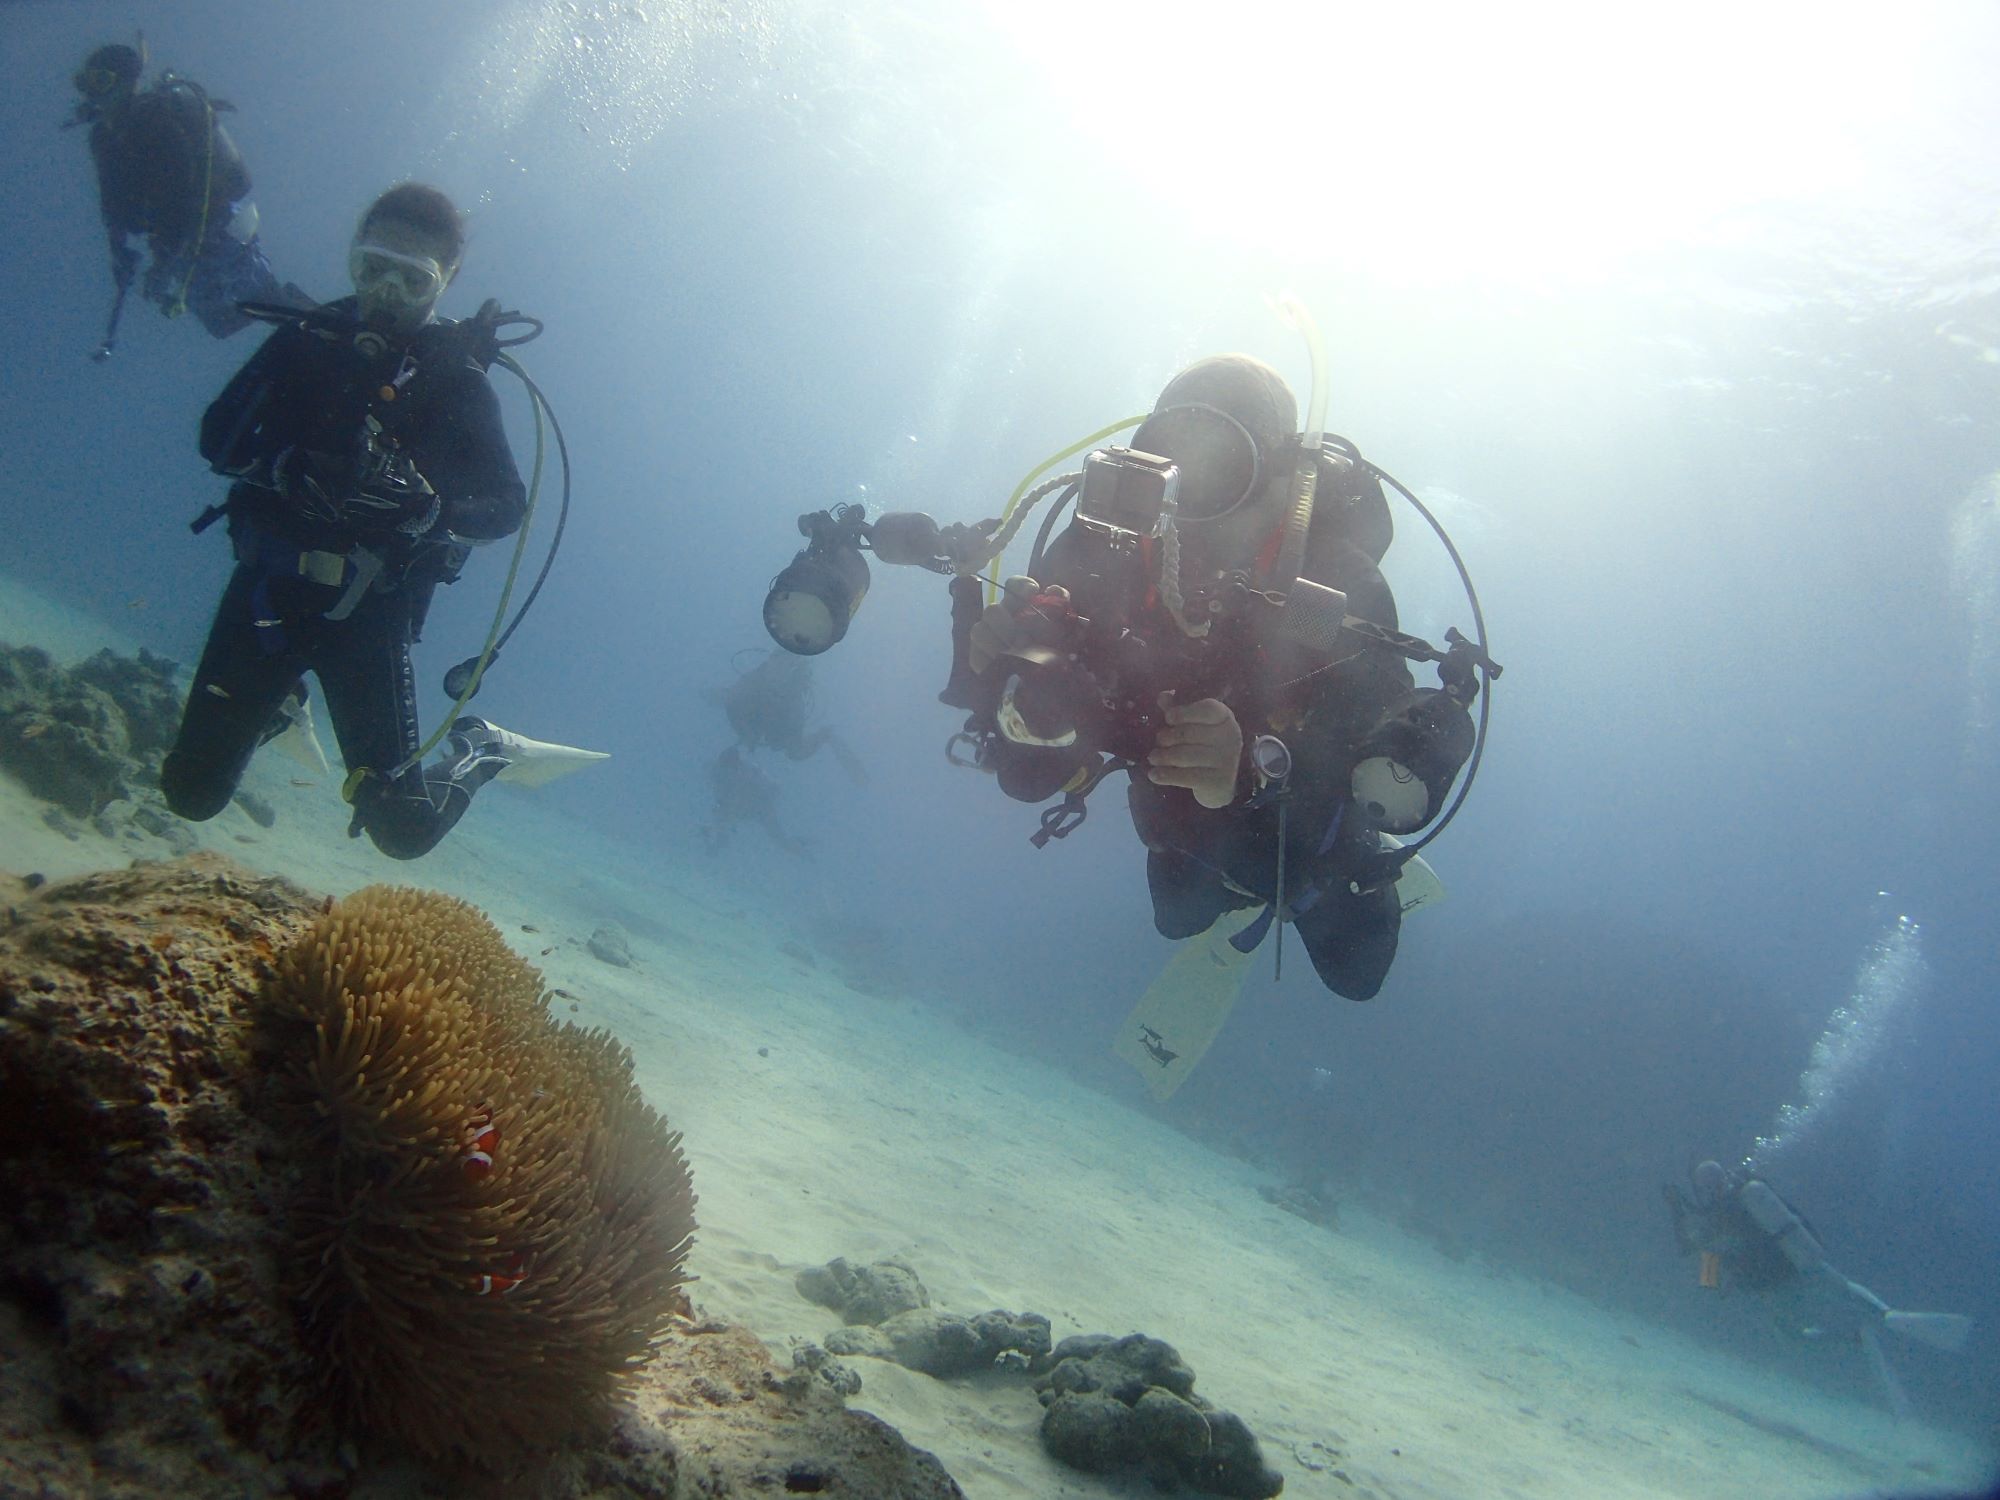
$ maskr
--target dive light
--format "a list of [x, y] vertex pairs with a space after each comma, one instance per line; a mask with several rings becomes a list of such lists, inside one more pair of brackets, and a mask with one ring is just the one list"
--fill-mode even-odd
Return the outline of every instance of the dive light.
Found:
[[799, 529], [809, 542], [773, 580], [763, 605], [764, 626], [777, 644], [795, 655], [812, 656], [826, 651], [843, 638], [868, 589], [871, 576], [861, 550], [863, 507], [851, 504], [799, 517]]
[[869, 588], [870, 574], [862, 549], [871, 550], [885, 563], [942, 571], [949, 568], [950, 548], [944, 532], [929, 515], [919, 512], [892, 512], [869, 524], [862, 505], [847, 504], [801, 516], [797, 526], [808, 542], [773, 581], [764, 602], [763, 617], [768, 632], [779, 646], [794, 654], [808, 656], [822, 653], [843, 639]]

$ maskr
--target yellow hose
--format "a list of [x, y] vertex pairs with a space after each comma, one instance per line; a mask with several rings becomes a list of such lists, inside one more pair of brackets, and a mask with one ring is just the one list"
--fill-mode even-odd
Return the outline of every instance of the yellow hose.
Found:
[[[486, 639], [466, 687], [434, 730], [413, 753], [386, 775], [392, 781], [417, 765], [440, 743], [479, 687], [483, 673], [493, 654], [522, 564], [536, 508], [544, 465], [546, 440], [541, 404], [530, 394], [535, 420], [535, 455], [524, 515], [499, 601]], [[342, 795], [349, 802], [370, 769], [362, 766], [352, 773], [342, 787]], [[496, 362], [525, 378], [525, 373], [511, 355], [501, 353]]]
[[[1106, 426], [1052, 455], [1029, 472], [1018, 484], [1001, 515], [999, 530], [1005, 531], [1006, 524], [1023, 497], [1042, 474], [1081, 451], [1093, 447], [1109, 436], [1140, 424], [1149, 413], [1143, 413]], [[986, 601], [990, 606], [996, 598], [997, 586], [992, 577], [986, 583]], [[995, 576], [1001, 576], [1000, 558], [995, 558]]]

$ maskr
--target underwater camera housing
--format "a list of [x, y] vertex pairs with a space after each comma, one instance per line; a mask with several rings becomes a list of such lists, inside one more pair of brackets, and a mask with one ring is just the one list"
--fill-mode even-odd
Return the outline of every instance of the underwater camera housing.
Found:
[[1078, 521], [1136, 537], [1157, 537], [1164, 534], [1167, 518], [1177, 507], [1180, 471], [1171, 460], [1135, 449], [1113, 446], [1091, 452], [1086, 459], [1076, 509]]
[[984, 675], [990, 695], [984, 716], [1001, 737], [1020, 746], [1079, 746], [1136, 763], [1150, 750], [1164, 719], [1158, 702], [1165, 691], [1205, 696], [1223, 659], [1214, 642], [1181, 637], [1150, 639], [1132, 630], [1068, 613], [1040, 609], [1035, 642], [999, 656]]

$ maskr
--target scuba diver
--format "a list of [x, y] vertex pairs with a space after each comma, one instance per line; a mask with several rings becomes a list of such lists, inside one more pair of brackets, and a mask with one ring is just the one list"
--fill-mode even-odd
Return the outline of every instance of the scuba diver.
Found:
[[[411, 860], [431, 850], [464, 813], [477, 789], [499, 775], [533, 785], [604, 756], [527, 739], [474, 716], [450, 722], [448, 755], [427, 770], [419, 763], [445, 730], [421, 741], [411, 656], [437, 585], [456, 581], [473, 545], [510, 536], [522, 527], [529, 503], [507, 441], [487, 366], [501, 356], [490, 302], [479, 318], [456, 324], [435, 319], [435, 303], [460, 269], [465, 233], [458, 209], [436, 188], [406, 182], [377, 197], [361, 219], [348, 259], [355, 296], [293, 319], [284, 308], [260, 309], [282, 323], [228, 384], [203, 417], [199, 447], [214, 471], [233, 480], [227, 500], [196, 520], [196, 533], [226, 515], [237, 564], [218, 607], [161, 783], [169, 806], [182, 817], [205, 821], [225, 808], [254, 750], [295, 716], [302, 673], [318, 676], [345, 766], [354, 837], [365, 830], [384, 855]], [[461, 709], [494, 651], [489, 644], [457, 699]]]
[[1860, 1345], [1893, 1413], [1900, 1419], [1909, 1416], [1909, 1404], [1876, 1335], [1881, 1328], [1949, 1352], [1962, 1348], [1972, 1323], [1962, 1315], [1899, 1311], [1831, 1266], [1813, 1227], [1767, 1183], [1746, 1170], [1732, 1173], [1715, 1160], [1704, 1160], [1691, 1169], [1689, 1191], [1670, 1183], [1662, 1186], [1681, 1255], [1700, 1255], [1699, 1283], [1707, 1289], [1738, 1288], [1764, 1298], [1775, 1326], [1786, 1335], [1799, 1338], [1851, 1337]]
[[[1440, 688], [1417, 688], [1396, 644], [1397, 606], [1378, 566], [1394, 534], [1380, 481], [1340, 450], [1300, 443], [1296, 397], [1275, 369], [1244, 355], [1204, 358], [1172, 378], [1126, 448], [1091, 456], [1114, 473], [1086, 471], [1075, 517], [971, 624], [966, 665], [981, 684], [963, 697], [997, 696], [986, 764], [1010, 797], [1033, 802], [1094, 787], [1109, 752], [1130, 769], [1129, 812], [1144, 845], [1156, 930], [1178, 940], [1209, 932], [1228, 911], [1264, 909], [1232, 942], [1247, 953], [1273, 917], [1296, 928], [1325, 987], [1356, 1001], [1376, 995], [1395, 957], [1404, 906], [1381, 836], [1413, 833], [1437, 816], [1475, 741], [1467, 706], [1477, 690], [1469, 662]], [[1076, 668], [1101, 673], [1111, 657], [1134, 711], [1094, 728], [1077, 710]], [[1339, 600], [1330, 619], [1379, 628], [1381, 640], [1347, 629], [1301, 629], [1251, 601], [1309, 594]]]
[[236, 304], [245, 300], [314, 305], [302, 291], [277, 281], [258, 241], [258, 211], [250, 198], [251, 180], [240, 152], [218, 119], [234, 107], [210, 96], [198, 83], [168, 71], [149, 88], [139, 88], [146, 64], [143, 39], [138, 47], [109, 43], [88, 55], [72, 80], [81, 98], [67, 126], [89, 125], [89, 144], [97, 175], [102, 219], [108, 236], [116, 296], [105, 336], [93, 354], [100, 362], [111, 355], [126, 294], [138, 273], [141, 257], [127, 239], [144, 235], [151, 253], [141, 292], [170, 318], [192, 309], [212, 336], [229, 337], [253, 321]]
[[[1305, 305], [1289, 295], [1273, 305], [1307, 341], [1314, 381], [1303, 428], [1294, 394], [1273, 368], [1243, 354], [1204, 358], [1173, 377], [1150, 412], [1107, 425], [1032, 469], [996, 518], [942, 524], [918, 510], [869, 515], [852, 501], [797, 518], [806, 544], [770, 582], [762, 613], [771, 639], [794, 655], [817, 655], [842, 641], [869, 589], [867, 558], [950, 576], [952, 669], [939, 701], [968, 714], [945, 748], [952, 763], [994, 776], [1007, 796], [1045, 805], [1029, 841], [1041, 849], [1083, 824], [1095, 789], [1117, 772], [1129, 773], [1128, 809], [1144, 847], [1156, 929], [1179, 945], [1121, 1026], [1113, 1051], [1139, 1072], [1156, 1101], [1170, 1097], [1206, 1053], [1241, 994], [1248, 960], [1271, 934], [1274, 978], [1282, 979], [1286, 928], [1296, 926], [1323, 985], [1356, 1001], [1378, 994], [1396, 953], [1403, 918], [1445, 894], [1422, 852], [1454, 821], [1477, 775], [1498, 678], [1476, 589], [1448, 533], [1414, 492], [1326, 427], [1325, 347]], [[1472, 614], [1473, 636], [1448, 628], [1443, 647], [1403, 632], [1380, 563], [1394, 536], [1385, 486], [1428, 522], [1457, 572]], [[989, 577], [1037, 504], [1052, 495], [1022, 574]], [[1435, 665], [1438, 688], [1418, 688], [1407, 663]], [[1043, 478], [1083, 452], [1082, 469]], [[1131, 428], [1131, 447], [1100, 445]]]
[[776, 808], [779, 790], [776, 782], [756, 766], [734, 745], [725, 748], [710, 767], [709, 778], [715, 801], [714, 821], [699, 831], [705, 848], [712, 856], [725, 845], [738, 822], [758, 823], [776, 844], [790, 854], [806, 855], [808, 847], [806, 841], [787, 833], [777, 821]]
[[720, 692], [719, 700], [741, 747], [750, 751], [764, 746], [780, 751], [793, 761], [805, 761], [823, 748], [830, 749], [852, 782], [858, 786], [867, 784], [867, 770], [831, 727], [807, 730], [812, 704], [812, 667], [809, 660], [781, 652], [766, 652], [763, 659]]

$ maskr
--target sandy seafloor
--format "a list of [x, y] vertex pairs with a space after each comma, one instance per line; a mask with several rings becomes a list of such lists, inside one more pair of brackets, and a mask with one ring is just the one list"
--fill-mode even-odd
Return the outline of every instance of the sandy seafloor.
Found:
[[[423, 862], [397, 865], [347, 835], [334, 775], [302, 788], [296, 764], [266, 752], [245, 781], [279, 812], [268, 830], [234, 807], [196, 832], [204, 845], [313, 889], [342, 893], [376, 881], [432, 884], [478, 904], [576, 1005], [575, 1019], [608, 1027], [632, 1047], [644, 1092], [684, 1134], [700, 1197], [693, 1294], [704, 1311], [749, 1326], [785, 1360], [791, 1342], [822, 1337], [836, 1320], [795, 1293], [793, 1273], [831, 1258], [906, 1257], [943, 1311], [1034, 1310], [1051, 1317], [1055, 1334], [1142, 1331], [1173, 1342], [1197, 1372], [1197, 1391], [1246, 1418], [1295, 1500], [1454, 1497], [1790, 1497], [1967, 1491], [1990, 1479], [1996, 1460], [1959, 1436], [1831, 1397], [1547, 1286], [1448, 1259], [1365, 1213], [1346, 1212], [1340, 1234], [1312, 1225], [1259, 1199], [1259, 1173], [1050, 1068], [987, 1044], [913, 1001], [870, 997], [780, 951], [796, 935], [686, 864], [618, 843], [560, 814], [560, 789], [489, 788], [449, 841]], [[948, 1384], [880, 1361], [856, 1359], [865, 1387], [854, 1400], [938, 1455], [971, 1497], [1155, 1496], [1149, 1485], [1080, 1476], [1046, 1458], [1035, 1435], [1040, 1409], [1024, 1378], [999, 1374]], [[0, 867], [57, 878], [125, 862], [129, 850], [92, 833], [75, 842], [43, 824], [40, 804], [0, 773]], [[107, 627], [0, 578], [0, 641], [40, 644], [66, 663], [102, 645], [135, 649]], [[589, 954], [583, 940], [607, 921], [627, 930], [637, 968], [614, 969]], [[1103, 996], [1107, 1031], [1130, 998]]]

